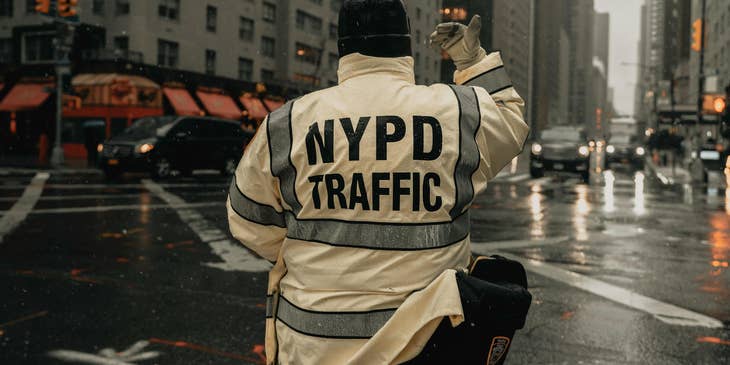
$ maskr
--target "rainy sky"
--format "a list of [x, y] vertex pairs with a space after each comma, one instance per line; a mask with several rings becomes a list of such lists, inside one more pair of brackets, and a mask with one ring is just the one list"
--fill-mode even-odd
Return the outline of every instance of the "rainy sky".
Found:
[[[595, 6], [596, 12], [610, 12], [610, 43], [609, 66], [609, 86], [614, 88], [614, 104], [619, 113], [626, 114], [633, 114], [635, 88], [637, 71], [638, 53], [638, 45], [640, 34], [640, 10], [643, 0], [595, 0]], [[630, 63], [633, 65], [622, 65], [622, 63]]]

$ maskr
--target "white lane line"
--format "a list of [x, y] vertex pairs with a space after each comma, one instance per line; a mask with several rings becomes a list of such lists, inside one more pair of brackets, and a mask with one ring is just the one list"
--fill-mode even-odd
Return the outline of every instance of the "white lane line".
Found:
[[48, 352], [48, 356], [65, 362], [82, 363], [96, 365], [134, 365], [139, 361], [154, 359], [162, 355], [162, 353], [155, 351], [144, 351], [150, 341], [142, 340], [137, 342], [127, 349], [119, 352], [112, 348], [105, 348], [101, 350], [96, 354], [70, 350], [55, 350]]
[[498, 253], [506, 258], [519, 261], [524, 265], [527, 270], [605, 298], [618, 303], [652, 315], [658, 320], [672, 325], [704, 327], [709, 328], [724, 328], [723, 323], [717, 319], [670, 304], [659, 301], [611, 284], [583, 275], [566, 270], [540, 261], [528, 259], [514, 255], [503, 253]]
[[[69, 190], [98, 189], [136, 188], [141, 189], [145, 188], [144, 184], [50, 184], [46, 185], [46, 189]], [[199, 183], [173, 183], [157, 184], [166, 188], [198, 188], [202, 185], [212, 187], [226, 188], [228, 183], [220, 182], [212, 182], [210, 183], [203, 182]], [[10, 185], [0, 185], [0, 190], [15, 190], [22, 189], [25, 185], [15, 184]]]
[[36, 209], [31, 212], [31, 214], [62, 214], [79, 213], [104, 212], [130, 210], [136, 210], [140, 211], [162, 209], [167, 209], [171, 208], [175, 209], [198, 208], [217, 206], [220, 206], [220, 203], [208, 202], [202, 203], [193, 203], [171, 204], [144, 204], [122, 205], [98, 206], [80, 207], [58, 208]]
[[[78, 200], [96, 200], [103, 199], [101, 200], [116, 199], [128, 199], [139, 198], [142, 193], [120, 194], [108, 193], [110, 194], [97, 194], [75, 195], [66, 195], [68, 194], [52, 196], [41, 196], [39, 200], [42, 201], [55, 201]], [[186, 194], [197, 196], [225, 196], [225, 191], [199, 191], [197, 192], [194, 191], [190, 192], [186, 192]], [[0, 202], [15, 201], [19, 198], [16, 197], [4, 197], [0, 198]]]
[[515, 183], [520, 182], [526, 180], [530, 177], [529, 174], [521, 174], [519, 175], [513, 176], [509, 178], [505, 179], [507, 181], [511, 183]]
[[515, 240], [503, 241], [481, 242], [471, 242], [471, 248], [472, 252], [482, 255], [496, 254], [495, 250], [506, 249], [511, 249], [531, 247], [535, 247], [558, 244], [569, 240], [569, 237], [565, 236], [560, 236], [539, 240]]
[[2, 243], [5, 236], [18, 226], [27, 216], [33, 209], [43, 191], [44, 185], [50, 176], [48, 172], [39, 172], [33, 178], [30, 183], [25, 189], [22, 195], [14, 205], [9, 210], [5, 212], [0, 219], [0, 243]]
[[[256, 257], [239, 243], [231, 241], [226, 233], [217, 228], [197, 211], [193, 209], [179, 208], [175, 208], [181, 220], [189, 226], [203, 242], [207, 243], [211, 248], [213, 252], [221, 258], [223, 262], [202, 263], [202, 265], [228, 271], [262, 272], [266, 272], [270, 270], [272, 266], [269, 262], [263, 259]], [[161, 185], [146, 179], [142, 182], [148, 190], [156, 195], [171, 206], [181, 206], [186, 202], [177, 195], [167, 192]], [[219, 206], [224, 206], [224, 201], [213, 203]]]
[[541, 177], [543, 178], [538, 178], [533, 180], [528, 184], [531, 186], [541, 186], [553, 180], [552, 179], [551, 177]]

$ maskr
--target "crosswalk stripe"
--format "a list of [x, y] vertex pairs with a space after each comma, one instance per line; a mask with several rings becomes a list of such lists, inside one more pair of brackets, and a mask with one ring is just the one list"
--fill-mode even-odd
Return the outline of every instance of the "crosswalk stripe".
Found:
[[[182, 221], [190, 227], [202, 241], [208, 244], [214, 253], [220, 257], [223, 262], [216, 262], [204, 263], [202, 265], [228, 271], [263, 272], [269, 271], [272, 265], [269, 262], [254, 255], [237, 242], [233, 242], [228, 238], [228, 234], [217, 228], [198, 212], [194, 210], [181, 207], [186, 202], [182, 198], [165, 190], [162, 185], [150, 180], [143, 180], [143, 184], [148, 190], [156, 195], [175, 209]], [[222, 207], [225, 203], [217, 202], [215, 204]]]
[[653, 315], [656, 319], [672, 325], [704, 327], [709, 328], [724, 328], [723, 323], [717, 319], [657, 300], [593, 278], [563, 269], [541, 261], [533, 260], [505, 253], [498, 253], [506, 258], [519, 261], [524, 265], [527, 270], [548, 278], [552, 279], [599, 296], [634, 309]]
[[35, 205], [43, 191], [43, 186], [50, 176], [47, 172], [38, 172], [25, 189], [22, 195], [12, 207], [0, 217], [0, 243], [2, 243], [4, 236], [8, 234], [24, 221]]

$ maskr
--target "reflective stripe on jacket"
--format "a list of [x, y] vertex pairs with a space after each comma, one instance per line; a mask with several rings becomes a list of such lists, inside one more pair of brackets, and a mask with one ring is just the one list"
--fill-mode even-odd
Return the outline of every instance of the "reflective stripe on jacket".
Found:
[[529, 130], [522, 119], [523, 101], [513, 88], [498, 53], [492, 53], [476, 65], [455, 74], [456, 85], [415, 86], [412, 57], [380, 58], [352, 54], [342, 58], [339, 65], [339, 85], [303, 96], [284, 105], [267, 117], [242, 158], [232, 182], [227, 206], [231, 233], [244, 245], [275, 264], [269, 276], [266, 347], [268, 364], [393, 364], [403, 362], [418, 354], [443, 317], [450, 317], [453, 326], [464, 320], [454, 270], [466, 268], [469, 261], [469, 207], [475, 195], [484, 190], [488, 181], [521, 151]]

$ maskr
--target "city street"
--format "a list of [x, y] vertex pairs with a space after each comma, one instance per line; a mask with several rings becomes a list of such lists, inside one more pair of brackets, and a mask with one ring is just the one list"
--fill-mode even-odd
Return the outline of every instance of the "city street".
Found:
[[[257, 258], [229, 237], [225, 215], [225, 202], [229, 180], [210, 173], [155, 182], [142, 175], [111, 184], [95, 173], [36, 172], [28, 170], [0, 170], [0, 331], [0, 364], [263, 364], [264, 305], [268, 263]], [[526, 327], [517, 334], [507, 363], [517, 364], [728, 364], [730, 357], [730, 197], [721, 189], [702, 189], [664, 183], [648, 169], [644, 172], [610, 171], [592, 175], [590, 185], [580, 184], [577, 178], [550, 176], [534, 180], [524, 173], [500, 175], [475, 202], [472, 211], [472, 250], [478, 254], [499, 254], [519, 260], [527, 267], [533, 300]]]

